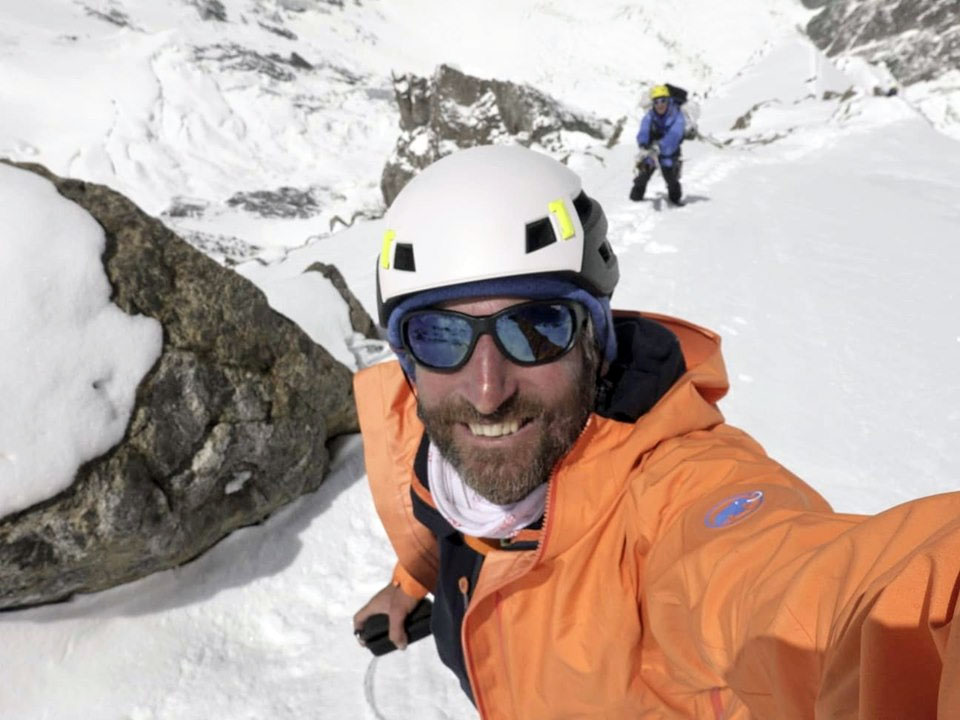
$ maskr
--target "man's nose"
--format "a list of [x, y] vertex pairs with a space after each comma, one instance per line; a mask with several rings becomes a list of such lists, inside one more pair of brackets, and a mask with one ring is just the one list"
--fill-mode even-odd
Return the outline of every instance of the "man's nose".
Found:
[[461, 394], [480, 413], [489, 414], [495, 411], [517, 391], [516, 372], [519, 368], [505, 357], [488, 334], [484, 334], [478, 340], [470, 359], [460, 372], [461, 378]]

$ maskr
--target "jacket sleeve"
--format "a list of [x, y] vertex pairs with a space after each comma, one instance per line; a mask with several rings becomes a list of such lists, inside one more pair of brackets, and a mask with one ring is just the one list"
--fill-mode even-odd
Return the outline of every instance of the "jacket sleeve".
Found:
[[909, 502], [873, 517], [833, 514], [806, 486], [773, 461], [725, 464], [721, 447], [675, 467], [687, 486], [697, 486], [697, 475], [722, 468], [723, 483], [692, 501], [680, 498], [677, 511], [647, 557], [644, 624], [679, 680], [695, 691], [711, 690], [728, 714], [745, 705], [754, 717], [817, 717], [846, 720], [960, 717], [960, 622], [953, 622], [960, 582], [960, 492]]
[[685, 118], [683, 113], [678, 107], [673, 110], [675, 114], [673, 119], [660, 142], [660, 150], [662, 158], [671, 158], [677, 154], [685, 132]]
[[436, 537], [413, 516], [411, 490], [414, 457], [424, 430], [416, 416], [415, 402], [397, 362], [374, 365], [357, 373], [354, 379], [355, 396], [363, 440], [365, 465], [376, 509], [398, 558], [391, 581], [413, 597], [423, 597], [435, 584], [439, 562]]
[[651, 117], [649, 112], [644, 115], [641, 121], [639, 129], [636, 138], [638, 146], [643, 147], [648, 146], [651, 141]]

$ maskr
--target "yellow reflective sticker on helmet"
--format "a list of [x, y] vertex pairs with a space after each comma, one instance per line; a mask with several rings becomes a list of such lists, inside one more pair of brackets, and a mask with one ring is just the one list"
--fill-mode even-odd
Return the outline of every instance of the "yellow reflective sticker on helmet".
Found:
[[396, 234], [394, 230], [389, 229], [384, 232], [380, 256], [380, 264], [383, 269], [390, 269], [390, 249]]
[[555, 216], [558, 222], [562, 239], [567, 240], [575, 236], [576, 232], [563, 200], [558, 200], [550, 202], [548, 206], [549, 212]]

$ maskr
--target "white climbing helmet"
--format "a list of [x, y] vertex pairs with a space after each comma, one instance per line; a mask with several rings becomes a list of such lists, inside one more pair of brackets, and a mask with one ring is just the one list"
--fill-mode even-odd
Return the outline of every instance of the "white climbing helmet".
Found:
[[404, 187], [385, 215], [386, 228], [377, 267], [378, 309], [380, 324], [386, 326], [391, 310], [404, 298], [421, 291], [481, 280], [545, 273], [555, 274], [577, 284], [598, 297], [610, 297], [619, 279], [618, 262], [606, 237], [607, 223], [601, 206], [582, 192], [580, 178], [566, 166], [547, 156], [517, 145], [486, 145], [458, 151], [430, 165]]

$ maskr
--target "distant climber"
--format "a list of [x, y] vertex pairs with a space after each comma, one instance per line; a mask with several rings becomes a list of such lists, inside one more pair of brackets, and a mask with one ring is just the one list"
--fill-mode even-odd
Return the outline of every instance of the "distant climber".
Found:
[[[636, 139], [641, 151], [636, 168], [636, 174], [629, 197], [635, 202], [643, 199], [647, 184], [658, 166], [667, 185], [669, 202], [679, 207], [684, 204], [680, 179], [682, 165], [681, 146], [687, 132], [687, 118], [680, 107], [686, 98], [686, 91], [665, 84], [652, 87], [650, 94], [653, 106], [643, 117]], [[676, 96], [671, 93], [672, 88]]]

